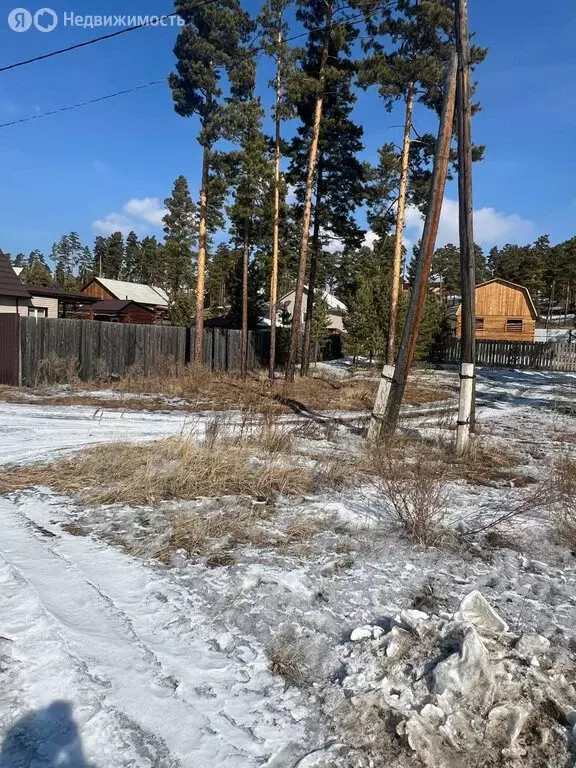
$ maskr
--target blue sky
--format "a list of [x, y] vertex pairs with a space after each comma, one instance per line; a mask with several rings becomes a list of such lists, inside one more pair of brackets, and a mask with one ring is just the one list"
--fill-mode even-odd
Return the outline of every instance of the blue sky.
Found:
[[[39, 248], [48, 254], [52, 242], [63, 233], [76, 229], [84, 242], [91, 244], [95, 235], [133, 226], [140, 233], [160, 234], [161, 205], [177, 175], [184, 172], [196, 196], [200, 173], [200, 152], [196, 141], [197, 121], [178, 117], [173, 111], [169, 88], [164, 83], [114, 100], [0, 130], [0, 205], [2, 225], [0, 248], [13, 253]], [[576, 235], [576, 87], [576, 5], [573, 0], [558, 0], [553, 9], [537, 0], [508, 0], [499, 4], [470, 0], [471, 27], [476, 33], [476, 41], [490, 49], [487, 60], [476, 73], [483, 110], [474, 120], [474, 142], [487, 144], [485, 161], [475, 165], [474, 196], [477, 241], [486, 248], [509, 241], [527, 242], [546, 232], [555, 242]], [[148, 28], [49, 60], [0, 74], [0, 124], [166, 77], [173, 65], [172, 49], [177, 29]], [[97, 36], [99, 30], [58, 27], [48, 34], [32, 29], [21, 34], [9, 30], [6, 17], [13, 6], [10, 2], [0, 16], [0, 66]], [[401, 139], [401, 109], [386, 113], [375, 92], [360, 95], [354, 114], [365, 130], [365, 158], [375, 161], [378, 145]], [[85, 15], [166, 13], [173, 7], [146, 0], [104, 0], [96, 5], [80, 0], [73, 6], [59, 0], [50, 5], [61, 17], [65, 10]], [[439, 242], [457, 240], [457, 213], [453, 183], [447, 189]], [[421, 222], [415, 211], [408, 211], [407, 240], [417, 239]], [[429, 116], [418, 111], [415, 124], [419, 131], [434, 128]], [[244, 6], [253, 12], [255, 0], [244, 0]], [[261, 74], [262, 87], [270, 73], [264, 68]]]

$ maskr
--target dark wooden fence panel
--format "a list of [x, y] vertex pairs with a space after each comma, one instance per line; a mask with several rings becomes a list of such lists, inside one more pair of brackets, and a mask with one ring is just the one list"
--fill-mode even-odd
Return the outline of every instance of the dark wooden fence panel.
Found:
[[93, 380], [108, 377], [122, 377], [129, 373], [140, 375], [149, 375], [169, 364], [185, 364], [187, 355], [187, 329], [165, 326], [122, 324], [65, 319], [51, 319], [21, 318], [22, 384], [35, 387], [43, 378], [53, 378], [58, 368], [63, 378], [76, 375], [83, 380]]
[[19, 386], [21, 382], [20, 343], [20, 319], [18, 314], [0, 314], [0, 384], [5, 384], [13, 386]]
[[[179, 366], [191, 362], [193, 355], [195, 332], [194, 328], [179, 328], [167, 326], [124, 324], [68, 319], [19, 317], [15, 314], [0, 316], [0, 384], [22, 384], [34, 387], [44, 381], [68, 381], [76, 376], [85, 381], [122, 377], [128, 374], [144, 376], [166, 370], [167, 366]], [[239, 372], [241, 367], [241, 331], [233, 329], [206, 328], [204, 339], [205, 365], [213, 370]], [[270, 347], [270, 333], [268, 329], [249, 333], [248, 346], [248, 369], [253, 370], [267, 367]], [[284, 365], [288, 339], [284, 329], [278, 329], [277, 363], [279, 369]], [[331, 348], [321, 352], [324, 359], [332, 359]]]
[[[74, 376], [86, 381], [112, 377], [122, 377], [128, 374], [148, 376], [171, 365], [182, 365], [190, 362], [193, 356], [195, 329], [164, 326], [110, 323], [67, 319], [52, 319], [20, 318], [10, 315], [15, 328], [20, 324], [21, 337], [22, 383], [28, 386], [37, 386], [41, 381], [58, 378], [66, 380]], [[204, 345], [205, 365], [219, 371], [239, 371], [241, 359], [241, 330], [205, 329]], [[269, 348], [269, 331], [249, 332], [248, 367], [253, 370], [266, 365]], [[18, 383], [15, 374], [1, 371], [0, 383]], [[13, 332], [3, 332], [0, 325], [0, 343], [3, 338], [16, 339]], [[20, 360], [17, 367], [12, 362], [10, 369], [19, 372]], [[9, 349], [6, 342], [2, 349]]]
[[[482, 340], [476, 342], [476, 364], [483, 366], [541, 370], [550, 370], [571, 372], [576, 371], [576, 344], [564, 342], [559, 343], [549, 342], [519, 342]], [[460, 342], [456, 339], [450, 339], [446, 344], [444, 351], [441, 357], [443, 363], [460, 363]]]

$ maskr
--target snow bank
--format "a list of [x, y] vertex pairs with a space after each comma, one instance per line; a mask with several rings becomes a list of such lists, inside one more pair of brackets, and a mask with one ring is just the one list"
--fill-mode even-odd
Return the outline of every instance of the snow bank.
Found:
[[358, 757], [364, 752], [376, 766], [384, 721], [399, 744], [396, 760], [390, 753], [385, 763], [391, 766], [404, 766], [409, 756], [416, 755], [427, 768], [457, 768], [471, 764], [481, 766], [503, 765], [518, 768], [529, 765], [564, 766], [569, 757], [570, 742], [576, 734], [576, 690], [572, 684], [574, 663], [564, 651], [554, 651], [546, 638], [535, 633], [515, 634], [478, 591], [465, 596], [457, 613], [432, 615], [416, 610], [406, 610], [393, 617], [384, 631], [381, 626], [363, 626], [354, 630], [343, 654], [344, 671], [342, 685], [347, 702], [343, 724], [346, 731], [361, 723], [364, 730], [363, 743], [357, 743]]

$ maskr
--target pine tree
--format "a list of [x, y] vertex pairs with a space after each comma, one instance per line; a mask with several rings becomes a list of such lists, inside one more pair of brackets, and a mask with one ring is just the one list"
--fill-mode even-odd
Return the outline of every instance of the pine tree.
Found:
[[137, 234], [132, 230], [126, 237], [124, 260], [122, 271], [122, 279], [131, 282], [140, 282], [139, 277], [139, 273], [141, 258], [140, 250], [141, 249]]
[[160, 287], [164, 285], [166, 277], [162, 254], [163, 248], [158, 242], [155, 236], [148, 236], [142, 239], [138, 253], [139, 259], [136, 271], [137, 281], [149, 285]]
[[[311, 42], [319, 41], [321, 47], [318, 59], [317, 82], [315, 90], [314, 109], [307, 160], [306, 181], [304, 191], [302, 214], [302, 224], [294, 307], [290, 345], [286, 370], [286, 378], [290, 381], [294, 380], [296, 360], [300, 339], [303, 292], [308, 258], [313, 191], [317, 167], [319, 142], [326, 86], [329, 51], [333, 28], [334, 0], [314, 0], [310, 2], [299, 0], [298, 18], [308, 27]], [[319, 35], [317, 26], [311, 27], [320, 20], [324, 24]]]
[[[327, 263], [328, 252], [322, 247], [336, 240], [347, 245], [360, 245], [364, 233], [357, 223], [356, 210], [364, 201], [365, 166], [357, 157], [363, 148], [362, 139], [363, 129], [352, 121], [351, 114], [356, 98], [352, 87], [356, 72], [356, 65], [351, 56], [352, 45], [359, 31], [352, 25], [335, 23], [328, 47], [325, 90], [318, 144], [318, 159], [316, 168], [308, 282], [301, 374], [307, 375], [310, 358], [310, 336], [314, 313], [314, 297], [317, 284], [324, 288], [331, 265]], [[301, 205], [305, 196], [304, 180], [313, 128], [315, 109], [315, 94], [304, 87], [302, 96], [298, 103], [298, 112], [302, 124], [291, 146], [291, 164], [287, 178], [296, 186], [296, 193]], [[311, 34], [303, 62], [303, 75], [309, 81], [318, 82], [322, 52], [315, 34]], [[320, 26], [324, 11], [322, 5], [312, 3], [306, 13], [306, 23], [309, 28]]]
[[15, 267], [24, 267], [26, 263], [26, 258], [24, 253], [19, 252], [13, 259], [12, 262]]
[[70, 243], [70, 235], [63, 235], [59, 241], [55, 242], [52, 246], [50, 257], [55, 265], [54, 272], [56, 285], [63, 288], [74, 283], [74, 260], [73, 243]]
[[246, 91], [251, 91], [254, 75], [254, 64], [243, 48], [254, 28], [249, 16], [241, 7], [238, 0], [220, 0], [210, 3], [198, 3], [193, 0], [178, 0], [176, 7], [185, 24], [179, 34], [174, 51], [177, 60], [175, 73], [171, 74], [169, 80], [176, 112], [185, 117], [199, 115], [201, 126], [198, 140], [202, 148], [202, 169], [198, 234], [197, 294], [195, 356], [196, 362], [203, 362], [203, 335], [207, 233], [211, 155], [215, 143], [225, 132], [225, 107], [222, 80], [227, 77], [231, 98], [241, 98]]
[[322, 289], [317, 289], [314, 300], [314, 312], [312, 321], [310, 325], [310, 344], [314, 353], [314, 363], [318, 358], [318, 353], [327, 337], [330, 327], [330, 313], [329, 306]]
[[[546, 288], [546, 272], [551, 249], [548, 236], [541, 236], [533, 244], [522, 246], [511, 244], [507, 244], [500, 248], [494, 247], [490, 252], [490, 264], [494, 278], [501, 278], [524, 286], [535, 296]], [[551, 293], [551, 283], [546, 293], [549, 297]]]
[[351, 301], [348, 306], [348, 313], [344, 319], [344, 326], [347, 333], [346, 340], [346, 351], [355, 358], [363, 355], [373, 358], [378, 342], [379, 327], [375, 322], [374, 290], [369, 279], [361, 278]]
[[[242, 275], [243, 291], [241, 372], [244, 377], [247, 371], [248, 341], [249, 287], [251, 252], [254, 246], [261, 238], [267, 222], [266, 211], [269, 206], [274, 183], [273, 178], [273, 171], [268, 154], [268, 142], [261, 130], [261, 124], [263, 113], [259, 100], [253, 99], [238, 106], [237, 111], [239, 151], [231, 154], [229, 158], [233, 193], [233, 203], [227, 208], [232, 225], [232, 233], [237, 241], [242, 243]], [[256, 274], [261, 275], [260, 270], [252, 269], [252, 279]]]
[[78, 272], [79, 285], [82, 286], [90, 281], [94, 275], [94, 257], [89, 246], [82, 246], [79, 252], [76, 260]]
[[123, 261], [124, 257], [124, 241], [122, 233], [118, 231], [113, 233], [107, 238], [106, 245], [106, 260], [103, 266], [103, 271], [106, 278], [118, 280], [122, 272]]
[[24, 283], [35, 286], [49, 286], [53, 283], [51, 270], [45, 261], [44, 256], [39, 250], [34, 250], [29, 255], [25, 265], [21, 274], [21, 278]]
[[[163, 253], [166, 270], [166, 278], [165, 285], [169, 298], [169, 305], [173, 304], [178, 299], [178, 306], [188, 308], [190, 301], [179, 297], [183, 294], [189, 295], [192, 289], [193, 276], [192, 257], [192, 247], [196, 238], [196, 209], [189, 192], [188, 184], [184, 176], [180, 176], [175, 180], [171, 197], [167, 198], [164, 202], [168, 212], [164, 219], [165, 240]], [[178, 318], [183, 313], [179, 309]]]
[[100, 236], [96, 236], [93, 251], [93, 274], [100, 277], [105, 277], [105, 269], [108, 257], [108, 243], [107, 238]]
[[[433, 257], [431, 269], [431, 278], [435, 279], [439, 278], [441, 283], [441, 291], [442, 295], [460, 295], [460, 250], [458, 246], [448, 243], [448, 244], [436, 250]], [[487, 277], [488, 271], [485, 257], [483, 253], [482, 249], [479, 245], [475, 245], [475, 260], [476, 282], [479, 283], [484, 281]]]
[[209, 298], [209, 306], [212, 314], [224, 314], [230, 302], [230, 275], [236, 264], [237, 258], [237, 254], [226, 243], [220, 243], [216, 249], [208, 265], [207, 290]]
[[276, 320], [280, 262], [280, 235], [282, 208], [285, 202], [284, 186], [281, 173], [282, 137], [282, 121], [293, 116], [294, 109], [286, 94], [288, 82], [293, 76], [295, 58], [292, 50], [286, 41], [289, 27], [285, 20], [286, 13], [290, 6], [292, 0], [265, 0], [259, 19], [259, 24], [263, 32], [263, 40], [266, 52], [275, 60], [275, 77], [273, 83], [275, 98], [273, 115], [275, 127], [274, 144], [274, 197], [272, 245], [270, 272], [270, 293], [269, 297], [271, 330], [270, 341], [269, 374], [272, 383], [275, 377], [276, 357]]
[[[390, 320], [387, 353], [387, 364], [393, 364], [396, 337], [398, 306], [402, 267], [404, 218], [407, 200], [422, 205], [428, 198], [427, 194], [430, 177], [429, 162], [434, 150], [434, 137], [428, 136], [424, 142], [420, 139], [414, 152], [411, 137], [415, 100], [438, 111], [441, 98], [440, 84], [452, 44], [454, 18], [452, 8], [442, 0], [428, 0], [422, 3], [411, 0], [400, 0], [394, 11], [387, 5], [368, 20], [368, 28], [372, 36], [366, 46], [372, 53], [362, 64], [361, 81], [364, 87], [376, 84], [389, 112], [395, 100], [402, 98], [405, 102], [404, 134], [401, 155], [397, 156], [393, 145], [387, 144], [380, 150], [379, 165], [375, 173], [369, 222], [375, 231], [386, 229], [389, 223], [391, 207], [389, 203], [391, 189], [397, 188], [398, 192], [391, 202], [397, 203], [393, 271], [391, 287]], [[473, 58], [474, 63], [481, 61], [486, 53], [480, 49], [474, 49]]]
[[[247, 298], [247, 330], [255, 330], [259, 321], [265, 316], [262, 272], [260, 264], [253, 259], [248, 265]], [[244, 265], [243, 254], [243, 248], [235, 251], [236, 259], [235, 264], [228, 278], [228, 285], [230, 300], [230, 310], [229, 314], [233, 327], [242, 328], [244, 299], [243, 280]]]

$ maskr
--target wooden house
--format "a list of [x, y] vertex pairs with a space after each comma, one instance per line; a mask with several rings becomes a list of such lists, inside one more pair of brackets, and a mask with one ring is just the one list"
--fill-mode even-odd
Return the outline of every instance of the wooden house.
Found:
[[156, 315], [154, 309], [129, 300], [122, 301], [118, 300], [104, 300], [94, 303], [90, 309], [90, 319], [108, 322], [144, 324], [154, 324]]
[[94, 277], [89, 283], [82, 288], [82, 294], [104, 301], [130, 301], [154, 311], [157, 323], [167, 319], [168, 301], [168, 296], [163, 289], [143, 284], [98, 277]]
[[[476, 310], [475, 314], [476, 330], [476, 337], [480, 340], [526, 341], [534, 341], [535, 326], [539, 316], [533, 301], [528, 290], [520, 285], [498, 278], [476, 285]], [[456, 337], [461, 338], [461, 307], [458, 307], [456, 315]]]

